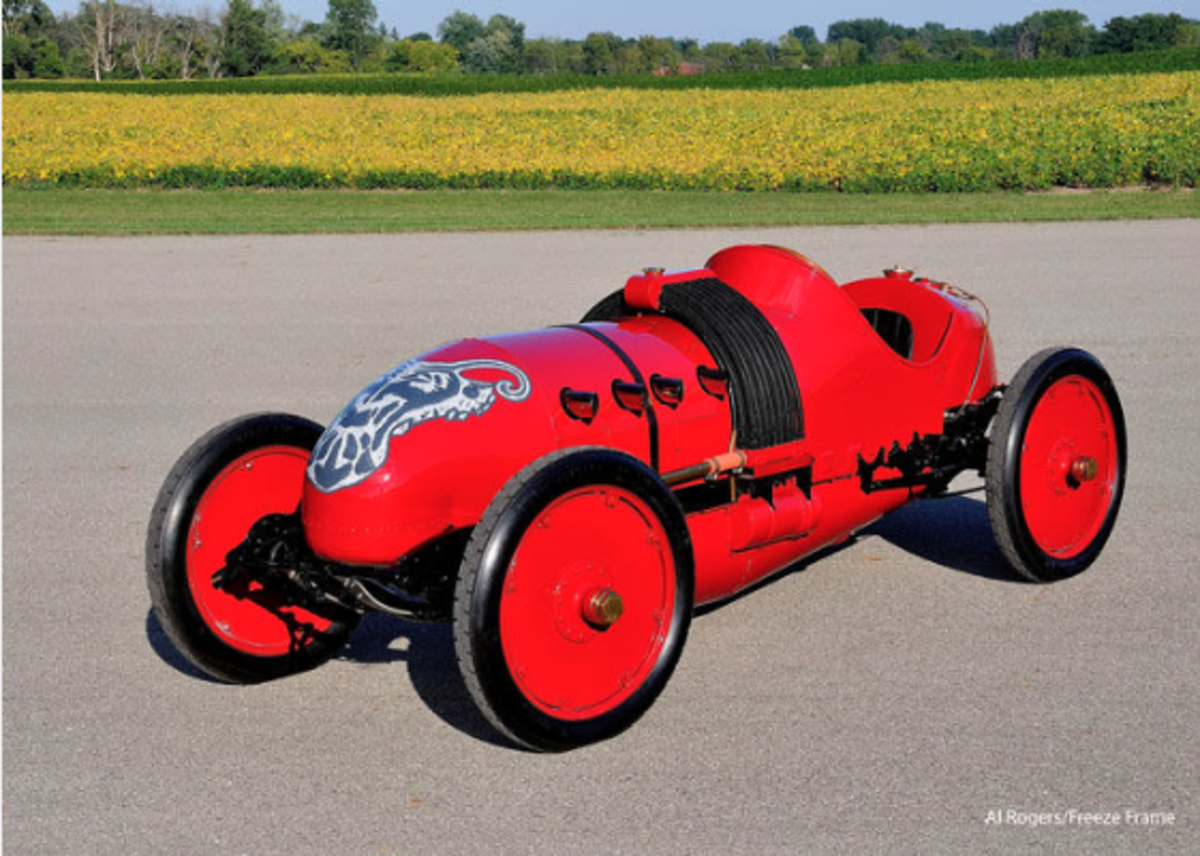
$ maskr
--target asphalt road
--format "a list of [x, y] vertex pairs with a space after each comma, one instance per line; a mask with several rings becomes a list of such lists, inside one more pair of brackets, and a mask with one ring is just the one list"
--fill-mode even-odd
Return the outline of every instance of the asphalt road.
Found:
[[[722, 231], [180, 239], [5, 239], [3, 243], [3, 782], [6, 853], [450, 853], [1085, 852], [1197, 852], [1200, 847], [1200, 662], [1196, 439], [1200, 418], [1200, 220], [1156, 223]], [[572, 754], [539, 757], [500, 745], [471, 705], [455, 669], [450, 630], [368, 619], [345, 656], [310, 674], [250, 689], [204, 681], [177, 656], [149, 614], [142, 555], [145, 526], [157, 488], [177, 455], [210, 426], [246, 411], [287, 409], [327, 422], [360, 387], [383, 370], [446, 339], [568, 322], [642, 266], [695, 267], [727, 243], [754, 241], [795, 246], [847, 281], [899, 262], [980, 293], [990, 304], [1002, 377], [1043, 346], [1067, 342], [1093, 350], [1110, 368], [1126, 404], [1131, 446], [1126, 504], [1107, 551], [1086, 575], [1049, 587], [1015, 583], [1004, 568], [978, 497], [913, 506], [874, 526], [847, 548], [799, 567], [759, 591], [697, 617], [678, 672], [655, 708], [625, 736]], [[1144, 826], [1125, 813], [1174, 813], [1174, 825]], [[1086, 824], [1069, 811], [1116, 814], [1118, 825]]]

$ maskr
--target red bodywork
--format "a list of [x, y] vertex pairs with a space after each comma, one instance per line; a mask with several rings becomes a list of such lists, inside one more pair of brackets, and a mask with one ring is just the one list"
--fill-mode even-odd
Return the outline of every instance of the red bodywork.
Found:
[[[900, 272], [838, 286], [821, 268], [798, 254], [774, 247], [740, 246], [717, 253], [702, 270], [671, 274], [651, 272], [630, 279], [624, 292], [627, 305], [651, 309], [672, 283], [705, 278], [721, 279], [755, 304], [774, 327], [793, 365], [803, 404], [803, 439], [772, 448], [748, 450], [741, 463], [758, 478], [781, 474], [769, 499], [730, 491], [730, 501], [692, 511], [686, 518], [694, 550], [696, 604], [723, 599], [899, 507], [921, 489], [864, 491], [858, 477], [860, 462], [918, 435], [940, 434], [946, 411], [985, 399], [997, 383], [985, 318], [975, 302], [954, 289]], [[615, 348], [576, 326], [455, 342], [429, 352], [399, 377], [432, 389], [447, 378], [420, 372], [444, 364], [461, 366], [456, 379], [476, 381], [469, 395], [489, 397], [486, 407], [473, 413], [431, 403], [399, 433], [384, 437], [383, 462], [361, 480], [328, 490], [307, 479], [302, 504], [306, 540], [320, 557], [346, 565], [389, 566], [450, 531], [474, 527], [503, 486], [527, 464], [559, 448], [599, 446], [626, 451], [666, 477], [738, 448], [729, 402], [718, 383], [702, 385], [696, 369], [716, 365], [711, 353], [691, 330], [669, 317], [649, 311], [616, 321], [586, 324], [619, 348], [647, 383], [654, 377], [683, 382], [680, 397], [668, 385], [641, 399], [620, 386], [638, 380]], [[869, 323], [863, 310], [897, 311], [912, 323], [911, 360], [900, 356]], [[353, 403], [329, 429], [343, 431], [357, 419]], [[697, 476], [672, 485], [681, 491], [702, 482]], [[351, 441], [356, 452], [365, 440], [358, 435]]]

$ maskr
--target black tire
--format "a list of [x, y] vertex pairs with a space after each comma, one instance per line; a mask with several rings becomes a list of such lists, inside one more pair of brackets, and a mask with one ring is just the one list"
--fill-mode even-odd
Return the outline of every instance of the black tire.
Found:
[[[599, 448], [559, 450], [540, 459], [519, 472], [493, 500], [473, 534], [464, 558], [457, 585], [453, 623], [457, 657], [467, 687], [485, 717], [503, 734], [520, 746], [539, 751], [564, 751], [616, 736], [643, 715], [664, 689], [684, 648], [692, 614], [694, 583], [692, 548], [683, 510], [668, 488], [646, 465], [625, 453]], [[611, 709], [583, 708], [585, 715], [561, 716], [541, 705], [509, 667], [505, 646], [512, 653], [511, 638], [501, 636], [501, 600], [510, 595], [518, 580], [510, 580], [515, 558], [530, 531], [547, 527], [550, 514], [581, 495], [593, 498], [593, 491], [614, 507], [613, 494], [625, 496], [641, 508], [643, 517], [629, 516], [666, 535], [653, 549], [656, 560], [644, 563], [637, 547], [619, 574], [633, 588], [639, 579], [654, 581], [662, 569], [664, 584], [659, 615], [670, 614], [666, 633], [652, 634], [635, 679], [623, 684]], [[581, 545], [566, 552], [548, 573], [554, 574], [580, 560], [604, 563], [603, 548], [594, 552], [585, 542], [601, 531], [604, 542], [615, 544], [641, 530], [606, 531], [610, 519], [604, 518], [591, 525], [566, 530], [573, 540], [576, 531]], [[654, 598], [648, 596], [628, 611], [631, 616], [648, 609]], [[567, 670], [578, 664], [568, 650]], [[592, 654], [605, 652], [600, 640]], [[641, 627], [632, 616], [628, 628]], [[645, 639], [629, 628], [630, 638]]]
[[[217, 679], [237, 683], [255, 683], [296, 673], [322, 664], [339, 651], [347, 641], [355, 622], [333, 622], [319, 630], [297, 621], [295, 610], [264, 607], [263, 619], [247, 612], [255, 623], [287, 620], [288, 650], [262, 654], [254, 646], [237, 644], [236, 628], [225, 638], [206, 621], [189, 577], [189, 545], [190, 534], [199, 523], [198, 511], [231, 465], [256, 454], [283, 456], [289, 468], [284, 494], [291, 497], [290, 476], [312, 450], [323, 429], [317, 423], [292, 415], [265, 413], [241, 417], [222, 424], [196, 441], [175, 464], [160, 490], [151, 515], [146, 544], [146, 574], [153, 609], [166, 634], [181, 653], [200, 670]], [[224, 543], [211, 543], [209, 560], [218, 560], [246, 536], [232, 531], [224, 536]], [[265, 508], [261, 514], [294, 511], [304, 482], [301, 474], [291, 508]], [[207, 586], [200, 593], [202, 604], [212, 604], [225, 595]], [[239, 495], [238, 505], [253, 514], [256, 498]], [[256, 601], [244, 600], [247, 611], [260, 608]], [[208, 517], [213, 517], [220, 511], [214, 507]], [[263, 601], [269, 601], [270, 592], [264, 592]], [[206, 579], [196, 584], [206, 586]]]
[[[1048, 583], [1074, 576], [1089, 567], [1100, 554], [1111, 533], [1119, 511], [1126, 479], [1127, 443], [1123, 410], [1115, 387], [1107, 371], [1093, 355], [1075, 348], [1050, 348], [1037, 353], [1024, 364], [1004, 393], [992, 428], [986, 474], [988, 515], [999, 548], [1016, 573], [1033, 582]], [[1046, 436], [1056, 439], [1055, 452], [1045, 454], [1046, 440], [1032, 437], [1036, 449], [1028, 449], [1030, 421], [1045, 403], [1052, 387], [1080, 397], [1074, 412], [1080, 418], [1068, 426], [1065, 419]], [[1080, 492], [1086, 485], [1071, 475], [1068, 457], [1082, 452], [1083, 446], [1097, 446], [1096, 436], [1104, 438], [1097, 470], [1084, 481], [1098, 481], [1094, 498]], [[1078, 536], [1057, 548], [1037, 531], [1057, 515], [1060, 520], [1080, 518], [1084, 523], [1076, 529]], [[1022, 484], [1022, 466], [1026, 455], [1038, 456], [1029, 460], [1029, 473], [1051, 485], [1061, 499], [1038, 503], [1031, 495], [1040, 488]], [[1091, 453], [1083, 460], [1097, 461]]]

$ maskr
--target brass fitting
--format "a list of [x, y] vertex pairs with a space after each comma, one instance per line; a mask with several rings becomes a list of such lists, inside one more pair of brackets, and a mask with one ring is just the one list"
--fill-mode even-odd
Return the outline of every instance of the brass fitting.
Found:
[[1091, 456], [1079, 456], [1072, 463], [1070, 472], [1072, 477], [1079, 483], [1083, 483], [1091, 481], [1098, 477], [1099, 467], [1097, 459]]
[[603, 589], [592, 594], [584, 603], [584, 618], [590, 624], [601, 629], [609, 627], [614, 624], [623, 615], [623, 601], [620, 595], [610, 589]]

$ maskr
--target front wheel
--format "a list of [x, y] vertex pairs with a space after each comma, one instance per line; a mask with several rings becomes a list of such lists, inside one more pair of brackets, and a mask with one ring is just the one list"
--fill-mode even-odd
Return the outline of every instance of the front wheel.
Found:
[[294, 513], [301, 499], [308, 457], [321, 433], [321, 427], [312, 421], [285, 414], [257, 414], [229, 421], [197, 440], [172, 468], [155, 502], [147, 537], [146, 556], [147, 580], [155, 615], [176, 648], [201, 670], [218, 679], [239, 683], [256, 683], [315, 667], [332, 657], [346, 643], [354, 624], [323, 617], [289, 603], [287, 595], [256, 582], [235, 595], [213, 584], [213, 575], [225, 566], [227, 554], [245, 539], [252, 525], [266, 515]]
[[493, 501], [472, 536], [457, 583], [454, 628], [457, 655], [467, 688], [486, 717], [511, 740], [538, 751], [562, 751], [608, 738], [631, 726], [652, 704], [667, 684], [683, 649], [691, 617], [694, 584], [692, 549], [682, 508], [661, 480], [641, 462], [621, 452], [592, 448], [551, 453], [517, 474]]
[[1122, 406], [1111, 378], [1097, 359], [1083, 350], [1052, 347], [1033, 356], [1024, 364], [1003, 396], [992, 431], [986, 473], [988, 511], [997, 544], [1016, 572], [1033, 582], [1050, 582], [1076, 575], [1091, 565], [1103, 548], [1115, 523], [1123, 494], [1126, 470], [1126, 432]]

